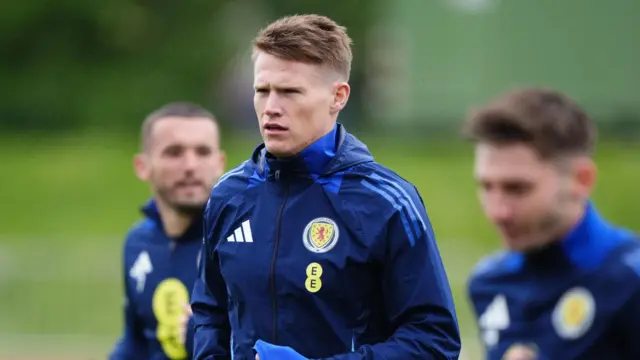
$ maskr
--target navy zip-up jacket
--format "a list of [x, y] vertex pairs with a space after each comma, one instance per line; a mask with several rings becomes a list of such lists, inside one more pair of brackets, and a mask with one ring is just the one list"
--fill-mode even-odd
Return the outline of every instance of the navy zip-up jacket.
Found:
[[468, 285], [469, 295], [477, 315], [482, 340], [486, 348], [487, 360], [500, 360], [508, 352], [518, 346], [525, 346], [538, 355], [535, 359], [590, 360], [640, 360], [640, 246], [635, 235], [629, 231], [613, 226], [600, 216], [592, 204], [588, 204], [584, 217], [564, 239], [536, 253], [527, 255], [513, 252], [501, 252], [488, 257], [479, 263], [471, 277]]
[[180, 238], [174, 239], [165, 234], [155, 203], [152, 199], [142, 208], [146, 218], [132, 227], [126, 238], [123, 254], [125, 297], [125, 322], [124, 333], [109, 356], [109, 360], [145, 360], [190, 359], [192, 354], [193, 324], [189, 324], [186, 345], [181, 344], [178, 338], [179, 318], [184, 312], [183, 305], [188, 303], [195, 279], [197, 278], [202, 236], [202, 222], [200, 217]]
[[288, 346], [307, 358], [390, 360], [458, 359], [460, 347], [459, 331], [451, 292], [433, 232], [421, 198], [413, 185], [374, 161], [365, 145], [339, 126], [293, 158], [277, 159], [268, 154], [262, 144], [255, 150], [251, 159], [224, 175], [213, 190], [205, 214], [205, 240], [201, 275], [195, 285], [192, 300], [195, 326], [194, 357], [200, 360], [254, 360], [254, 346], [257, 340]]

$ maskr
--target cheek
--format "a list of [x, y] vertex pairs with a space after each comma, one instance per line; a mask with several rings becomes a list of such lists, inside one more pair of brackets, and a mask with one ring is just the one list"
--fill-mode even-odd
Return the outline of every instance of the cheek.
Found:
[[152, 168], [152, 177], [157, 184], [163, 184], [170, 183], [176, 176], [177, 168], [170, 162], [163, 162], [160, 164], [158, 164]]

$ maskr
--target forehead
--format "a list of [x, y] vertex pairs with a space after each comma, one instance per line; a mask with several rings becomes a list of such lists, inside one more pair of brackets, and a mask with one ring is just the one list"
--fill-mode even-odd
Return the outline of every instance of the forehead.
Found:
[[277, 57], [266, 53], [260, 52], [257, 56], [254, 63], [254, 81], [256, 85], [263, 84], [268, 84], [280, 86], [286, 86], [288, 85], [297, 86], [317, 83], [326, 75], [324, 69], [320, 66], [301, 62], [286, 60]]
[[219, 136], [217, 124], [210, 119], [205, 117], [199, 118], [169, 117], [158, 119], [153, 125], [149, 137], [149, 141], [153, 148], [160, 148], [175, 144], [190, 145], [198, 145], [205, 144], [214, 147], [219, 146]]
[[533, 179], [545, 175], [551, 171], [555, 171], [553, 164], [540, 158], [534, 150], [527, 146], [521, 144], [507, 145], [496, 145], [481, 143], [476, 146], [475, 155], [475, 172], [477, 177], [482, 178], [498, 178], [502, 179], [511, 178], [526, 178]]

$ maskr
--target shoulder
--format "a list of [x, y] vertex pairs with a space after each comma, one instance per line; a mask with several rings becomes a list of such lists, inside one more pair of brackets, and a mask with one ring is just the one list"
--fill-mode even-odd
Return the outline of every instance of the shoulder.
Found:
[[468, 281], [468, 286], [470, 290], [477, 286], [481, 286], [482, 284], [489, 283], [493, 280], [505, 275], [513, 273], [519, 270], [523, 262], [522, 255], [517, 253], [505, 250], [500, 250], [486, 256], [477, 262], [470, 273]]
[[245, 190], [249, 187], [252, 176], [254, 176], [255, 168], [250, 160], [247, 160], [224, 174], [220, 178], [214, 186], [211, 193], [211, 198], [219, 199], [230, 198]]
[[619, 249], [615, 251], [610, 261], [607, 261], [605, 268], [609, 270], [604, 272], [609, 274], [613, 279], [617, 279], [623, 283], [629, 284], [630, 282], [640, 284], [640, 238], [629, 233], [629, 237], [619, 245]]
[[210, 197], [205, 208], [205, 217], [210, 214], [221, 208], [233, 198], [243, 193], [250, 188], [252, 183], [255, 181], [261, 182], [265, 180], [258, 176], [251, 160], [247, 160], [224, 174], [220, 178], [214, 186], [211, 191]]
[[153, 240], [156, 236], [158, 231], [157, 224], [153, 221], [147, 218], [145, 218], [135, 222], [129, 229], [127, 233], [125, 238], [124, 245], [125, 251], [128, 249], [147, 245], [153, 242]]
[[[358, 215], [363, 226], [372, 238], [381, 239], [385, 243], [390, 239], [384, 235], [391, 231], [402, 231], [412, 246], [422, 237], [434, 238], [432, 227], [426, 212], [425, 206], [415, 186], [391, 170], [375, 162], [369, 162], [356, 166], [345, 173], [346, 183], [340, 191], [341, 197], [346, 206]], [[392, 238], [401, 241], [405, 236], [393, 236]]]
[[396, 173], [384, 166], [376, 162], [368, 162], [356, 166], [345, 173], [347, 184], [341, 192], [342, 194], [360, 197], [367, 200], [366, 204], [382, 210], [389, 217], [403, 210], [410, 211], [412, 215], [421, 218], [425, 217], [424, 203], [416, 187], [411, 183]]

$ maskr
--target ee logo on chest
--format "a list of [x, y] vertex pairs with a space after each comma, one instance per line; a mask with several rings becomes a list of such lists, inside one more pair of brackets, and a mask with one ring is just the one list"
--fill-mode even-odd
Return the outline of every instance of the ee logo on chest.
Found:
[[592, 325], [595, 316], [596, 308], [595, 301], [592, 294], [586, 289], [582, 287], [575, 287], [564, 293], [553, 311], [552, 318], [553, 325], [556, 331], [561, 338], [571, 340], [577, 339], [586, 333]]
[[184, 313], [183, 306], [189, 302], [189, 294], [187, 288], [179, 279], [173, 278], [168, 278], [161, 282], [157, 287], [154, 293], [152, 301], [152, 308], [157, 320], [157, 338], [168, 358], [173, 360], [186, 359], [188, 355], [185, 345], [180, 340], [180, 319]]
[[322, 282], [321, 277], [323, 273], [323, 269], [321, 265], [317, 262], [313, 262], [308, 265], [306, 269], [306, 274], [307, 276], [305, 282], [305, 287], [309, 292], [314, 293], [318, 292], [322, 286]]

